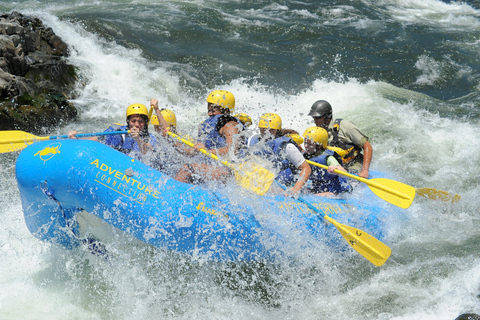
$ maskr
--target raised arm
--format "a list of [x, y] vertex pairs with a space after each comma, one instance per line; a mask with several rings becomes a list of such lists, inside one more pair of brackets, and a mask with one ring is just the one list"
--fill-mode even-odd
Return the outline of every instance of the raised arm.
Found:
[[159, 108], [158, 105], [158, 100], [156, 99], [151, 99], [150, 103], [153, 107], [159, 121], [159, 125], [161, 129], [163, 135], [165, 136], [167, 131], [170, 129], [167, 122], [166, 121], [161, 113]]

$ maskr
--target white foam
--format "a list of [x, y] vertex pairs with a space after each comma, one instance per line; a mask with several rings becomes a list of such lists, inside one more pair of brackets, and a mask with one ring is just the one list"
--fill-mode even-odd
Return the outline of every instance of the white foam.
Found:
[[[230, 289], [223, 281], [241, 270], [226, 265], [195, 261], [177, 254], [154, 251], [127, 242], [111, 246], [117, 251], [112, 265], [86, 259], [79, 254], [52, 248], [29, 235], [23, 220], [18, 194], [14, 192], [2, 201], [0, 240], [3, 260], [1, 276], [0, 309], [15, 318], [32, 318], [45, 314], [52, 318], [142, 318], [165, 317], [189, 319], [196, 318], [264, 318], [443, 319], [453, 319], [465, 310], [478, 308], [478, 287], [480, 272], [473, 254], [459, 257], [440, 257], [442, 248], [461, 243], [476, 234], [478, 208], [479, 126], [461, 118], [443, 116], [434, 111], [436, 106], [448, 104], [414, 92], [376, 81], [362, 83], [354, 79], [338, 82], [317, 79], [301, 93], [293, 94], [240, 78], [218, 87], [205, 88], [204, 96], [187, 95], [176, 74], [167, 72], [168, 63], [147, 61], [138, 49], [128, 49], [86, 32], [81, 25], [59, 20], [47, 13], [41, 16], [72, 48], [71, 62], [80, 67], [87, 81], [77, 101], [82, 111], [77, 127], [92, 128], [90, 121], [100, 118], [101, 125], [123, 120], [126, 106], [136, 102], [147, 103], [150, 98], [156, 98], [176, 112], [180, 129], [192, 130], [206, 115], [205, 95], [211, 90], [224, 89], [234, 93], [237, 101], [236, 111], [248, 113], [256, 123], [263, 112], [276, 112], [282, 117], [283, 125], [302, 132], [314, 123], [307, 113], [317, 99], [327, 99], [333, 106], [334, 116], [354, 121], [371, 139], [374, 150], [372, 169], [390, 172], [400, 181], [419, 187], [430, 187], [462, 193], [462, 202], [457, 206], [415, 199], [414, 207], [404, 212], [410, 220], [398, 226], [395, 235], [398, 241], [391, 244], [394, 254], [382, 269], [371, 268], [361, 257], [335, 259], [332, 254], [316, 251], [299, 253], [300, 261], [281, 263], [271, 268], [266, 279], [261, 279], [263, 269], [252, 267], [252, 284], [270, 291], [272, 304], [279, 303], [279, 308], [264, 307], [256, 300], [263, 292], [238, 281], [239, 289]], [[439, 26], [447, 18], [461, 26], [471, 18], [462, 19], [462, 15], [476, 16], [478, 12], [467, 5], [434, 1], [384, 1], [383, 5], [394, 19], [420, 24], [426, 19]], [[440, 79], [433, 71], [436, 62], [427, 57], [419, 59], [420, 83], [431, 84]], [[15, 178], [2, 171], [2, 183], [16, 189]], [[338, 8], [331, 12], [341, 19], [348, 8]], [[443, 274], [434, 274], [437, 266], [450, 266]], [[280, 5], [268, 8], [279, 12], [286, 9]], [[478, 28], [476, 22], [467, 28]], [[358, 27], [368, 27], [368, 21]], [[293, 245], [302, 240], [292, 239]]]

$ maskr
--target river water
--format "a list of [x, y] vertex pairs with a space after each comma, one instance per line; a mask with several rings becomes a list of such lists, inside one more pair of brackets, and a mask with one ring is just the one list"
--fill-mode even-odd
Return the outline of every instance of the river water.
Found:
[[17, 153], [0, 154], [0, 256], [0, 319], [420, 319], [454, 319], [463, 312], [480, 312], [480, 261], [479, 200], [480, 134], [480, 5], [478, 1], [446, 2], [432, 0], [296, 1], [213, 1], [84, 0], [14, 1], [0, 0], [1, 12], [16, 11], [39, 18], [70, 46], [69, 62], [77, 67], [80, 78], [77, 98], [73, 101], [81, 112], [78, 121], [44, 133], [48, 135], [64, 134], [73, 129], [84, 133], [101, 131], [113, 122], [123, 123], [125, 108], [132, 103], [147, 103], [153, 97], [176, 112], [180, 128], [188, 134], [206, 115], [206, 95], [210, 90], [223, 89], [233, 92], [237, 102], [236, 111], [248, 113], [255, 121], [263, 112], [276, 112], [282, 117], [284, 126], [303, 131], [314, 123], [306, 114], [314, 101], [325, 98], [333, 105], [334, 116], [354, 121], [369, 137], [374, 150], [371, 168], [415, 187], [430, 187], [462, 195], [461, 201], [455, 204], [416, 198], [412, 206], [393, 224], [385, 241], [392, 249], [392, 256], [383, 267], [375, 267], [357, 254], [347, 258], [333, 252], [300, 254], [295, 261], [272, 264], [248, 264], [214, 263], [159, 250], [122, 238], [113, 246], [114, 258], [108, 262], [91, 255], [85, 248], [69, 251], [35, 239], [26, 228], [14, 173]]

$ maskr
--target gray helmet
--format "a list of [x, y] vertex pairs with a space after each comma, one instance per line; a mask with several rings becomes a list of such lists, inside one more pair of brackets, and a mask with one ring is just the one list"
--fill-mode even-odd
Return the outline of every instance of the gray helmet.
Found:
[[322, 100], [318, 100], [312, 105], [309, 113], [308, 116], [317, 117], [321, 117], [328, 114], [332, 115], [332, 108], [328, 101]]

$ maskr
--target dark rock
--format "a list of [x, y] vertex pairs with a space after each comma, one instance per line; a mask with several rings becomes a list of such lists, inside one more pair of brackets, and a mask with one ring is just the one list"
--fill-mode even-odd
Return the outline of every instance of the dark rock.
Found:
[[480, 315], [471, 313], [465, 313], [467, 314], [463, 314], [456, 318], [455, 320], [480, 320]]
[[73, 104], [68, 101], [72, 96], [77, 79], [74, 66], [68, 64], [65, 59], [69, 54], [67, 44], [55, 34], [51, 28], [45, 27], [39, 18], [25, 16], [17, 12], [9, 14], [0, 14], [0, 130], [23, 130], [35, 133], [75, 119], [77, 112]]

